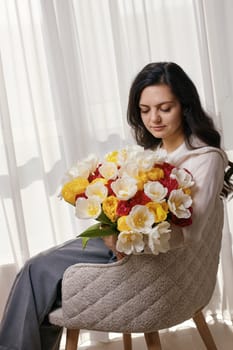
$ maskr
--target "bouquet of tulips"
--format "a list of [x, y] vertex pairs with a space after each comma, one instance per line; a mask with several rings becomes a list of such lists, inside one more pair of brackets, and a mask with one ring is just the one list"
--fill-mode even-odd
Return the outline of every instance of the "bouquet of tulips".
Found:
[[165, 253], [170, 249], [169, 241], [171, 237], [171, 223], [180, 226], [190, 225], [192, 221], [192, 205], [191, 188], [194, 183], [192, 175], [185, 169], [176, 167], [167, 162], [167, 152], [161, 149], [156, 151], [146, 150], [139, 146], [128, 146], [128, 147], [108, 153], [100, 161], [96, 155], [90, 155], [70, 168], [63, 183], [60, 197], [75, 207], [76, 216], [80, 219], [94, 219], [98, 222], [91, 226], [78, 236], [83, 238], [84, 248], [89, 238], [117, 234], [116, 250], [126, 254], [141, 253], [147, 249], [154, 254]]

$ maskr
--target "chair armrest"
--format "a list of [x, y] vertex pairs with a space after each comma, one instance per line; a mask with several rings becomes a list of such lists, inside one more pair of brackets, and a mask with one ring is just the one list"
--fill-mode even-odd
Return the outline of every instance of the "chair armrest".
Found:
[[[73, 328], [129, 333], [138, 332], [151, 332], [160, 329], [165, 328], [190, 318], [190, 312], [195, 312], [196, 305], [192, 306], [192, 301], [183, 292], [180, 287], [171, 277], [174, 272], [175, 261], [178, 258], [182, 266], [182, 255], [177, 252], [155, 255], [150, 254], [142, 255], [132, 255], [112, 264], [77, 264], [70, 267], [65, 271], [62, 287], [62, 303], [63, 315], [66, 327]], [[176, 303], [181, 303], [178, 311]]]

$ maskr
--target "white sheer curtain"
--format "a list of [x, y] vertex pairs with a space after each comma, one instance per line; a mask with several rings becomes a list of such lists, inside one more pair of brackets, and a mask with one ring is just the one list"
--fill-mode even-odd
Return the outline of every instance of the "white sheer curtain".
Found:
[[[1, 227], [0, 234], [0, 314], [3, 308], [9, 289], [16, 272], [26, 259], [40, 251], [73, 237], [82, 229], [82, 225], [74, 216], [73, 209], [57, 198], [60, 181], [66, 169], [76, 160], [94, 151], [100, 154], [133, 142], [126, 122], [126, 111], [129, 86], [136, 72], [149, 62], [165, 60], [178, 62], [192, 78], [198, 87], [203, 102], [207, 109], [216, 115], [216, 122], [223, 135], [224, 145], [233, 159], [233, 142], [230, 134], [231, 126], [233, 70], [231, 64], [233, 57], [233, 49], [231, 43], [233, 4], [230, 0], [133, 0], [0, 0], [0, 146], [0, 187], [1, 193], [0, 216]], [[216, 313], [225, 318], [232, 319], [233, 311], [233, 300], [231, 289], [233, 272], [232, 243], [233, 219], [233, 206], [227, 205], [222, 255], [216, 292], [208, 308], [209, 312]]]

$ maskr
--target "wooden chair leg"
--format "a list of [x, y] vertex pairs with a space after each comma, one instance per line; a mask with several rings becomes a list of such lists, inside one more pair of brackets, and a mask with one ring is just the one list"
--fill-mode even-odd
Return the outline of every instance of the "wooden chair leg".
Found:
[[203, 341], [206, 346], [207, 350], [217, 350], [216, 344], [215, 343], [208, 326], [206, 322], [203, 314], [201, 310], [194, 315], [193, 319], [195, 323], [201, 337]]
[[124, 350], [132, 350], [132, 341], [131, 334], [123, 333], [123, 338]]
[[79, 335], [79, 329], [67, 329], [66, 339], [66, 343], [65, 350], [77, 350], [78, 341]]
[[151, 333], [144, 333], [144, 335], [148, 350], [162, 350], [159, 334], [159, 332], [153, 332]]

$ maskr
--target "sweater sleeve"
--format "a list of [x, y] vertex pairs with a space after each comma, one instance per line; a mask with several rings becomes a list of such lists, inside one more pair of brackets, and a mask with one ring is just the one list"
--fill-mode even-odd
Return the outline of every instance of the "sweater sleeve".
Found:
[[221, 191], [223, 187], [224, 179], [225, 162], [220, 152], [214, 151], [209, 151], [209, 152], [197, 154], [191, 156], [183, 162], [182, 167], [187, 168], [192, 174], [194, 178], [195, 184], [192, 188], [192, 194], [193, 202], [192, 206], [193, 210], [192, 219], [192, 224], [183, 228], [173, 225], [172, 227], [171, 250], [184, 244], [191, 244], [202, 239], [204, 231], [208, 228], [208, 231], [211, 231], [209, 226], [213, 225], [214, 230], [214, 224], [219, 217], [221, 219], [223, 207], [222, 199], [220, 197]]

